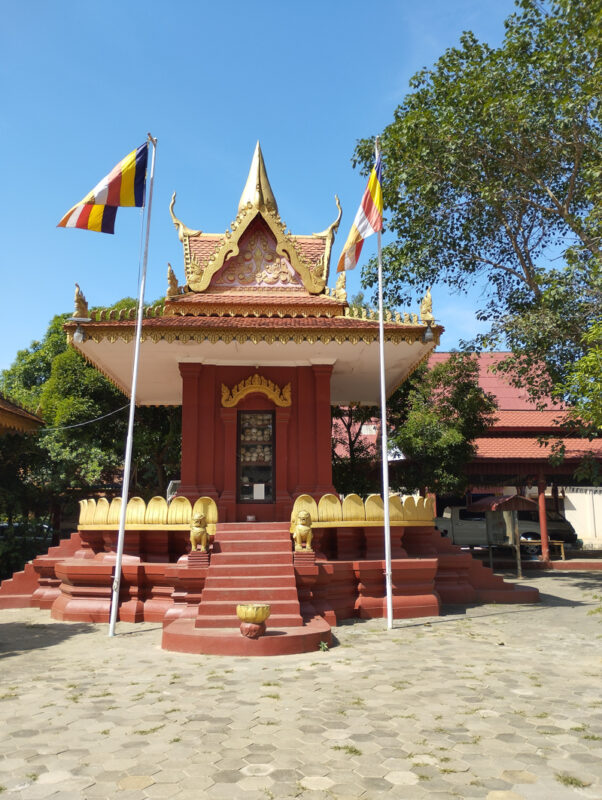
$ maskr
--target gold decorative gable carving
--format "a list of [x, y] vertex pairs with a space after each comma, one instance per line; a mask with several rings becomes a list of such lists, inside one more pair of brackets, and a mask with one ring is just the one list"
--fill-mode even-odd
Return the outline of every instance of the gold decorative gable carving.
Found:
[[199, 292], [205, 291], [209, 286], [213, 277], [229, 258], [233, 258], [239, 254], [240, 239], [256, 216], [260, 215], [276, 239], [276, 253], [287, 260], [299, 275], [307, 291], [313, 294], [321, 294], [326, 286], [324, 264], [311, 264], [305, 261], [294, 239], [286, 233], [285, 226], [279, 215], [267, 211], [259, 211], [249, 204], [238, 215], [224, 235], [221, 245], [217, 248], [204, 267], [191, 259], [188, 265], [187, 273], [188, 285], [192, 291]]
[[291, 405], [291, 384], [289, 383], [282, 388], [270, 380], [256, 373], [234, 386], [231, 390], [224, 384], [222, 384], [222, 396], [221, 401], [223, 407], [233, 407], [237, 405], [239, 401], [249, 394], [256, 393], [260, 393], [265, 395], [276, 405], [282, 407], [286, 407]]
[[[334, 196], [338, 212], [334, 222], [325, 231], [307, 236], [294, 236], [288, 231], [278, 212], [276, 201], [268, 179], [259, 143], [257, 143], [250, 171], [238, 208], [238, 214], [228, 230], [222, 235], [204, 234], [199, 230], [189, 229], [174, 214], [175, 192], [170, 203], [170, 215], [184, 249], [184, 265], [187, 285], [186, 290], [194, 292], [203, 292], [208, 289], [214, 276], [229, 260], [239, 255], [241, 238], [257, 216], [261, 217], [276, 240], [275, 253], [280, 259], [287, 260], [309, 294], [319, 295], [324, 293], [328, 279], [329, 265], [334, 238], [339, 226], [342, 212], [338, 197]], [[299, 240], [321, 239], [323, 243], [323, 251], [313, 256], [304, 251]], [[266, 284], [274, 282], [267, 279]]]

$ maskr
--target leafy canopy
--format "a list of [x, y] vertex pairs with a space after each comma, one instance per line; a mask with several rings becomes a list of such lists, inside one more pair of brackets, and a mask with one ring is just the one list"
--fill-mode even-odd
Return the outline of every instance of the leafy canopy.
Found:
[[[388, 401], [388, 433], [390, 449], [401, 451], [403, 458], [397, 461], [390, 473], [390, 486], [407, 492], [428, 489], [443, 494], [461, 494], [467, 486], [466, 466], [475, 453], [474, 440], [485, 432], [492, 423], [496, 406], [494, 398], [484, 393], [478, 383], [479, 367], [476, 357], [463, 353], [452, 353], [448, 360], [429, 369], [426, 364], [419, 367]], [[355, 492], [362, 494], [381, 491], [381, 480], [378, 465], [380, 458], [380, 438], [375, 446], [362, 435], [366, 424], [376, 422], [380, 411], [376, 408], [351, 405], [333, 408], [333, 480], [337, 490], [344, 493]]]
[[426, 488], [438, 494], [459, 494], [464, 492], [467, 486], [466, 466], [476, 453], [474, 440], [483, 434], [493, 422], [496, 405], [493, 396], [485, 394], [478, 384], [479, 366], [476, 357], [463, 353], [451, 353], [448, 360], [437, 364], [430, 370], [423, 365], [393, 397], [390, 404], [391, 442], [405, 457], [399, 462], [397, 478], [406, 491], [422, 490]]
[[[518, 0], [516, 13], [507, 19], [504, 42], [493, 49], [469, 32], [462, 35], [458, 46], [447, 50], [432, 68], [422, 70], [411, 80], [411, 89], [380, 136], [384, 159], [383, 190], [389, 226], [397, 240], [385, 249], [386, 293], [390, 304], [407, 303], [411, 292], [439, 282], [459, 291], [486, 281], [486, 300], [478, 315], [493, 324], [490, 333], [481, 338], [480, 345], [512, 347], [516, 359], [507, 368], [537, 396], [560, 388], [569, 364], [586, 352], [583, 334], [598, 317], [602, 293], [600, 275], [602, 236], [602, 134], [600, 120], [602, 73], [602, 0]], [[367, 172], [372, 162], [373, 140], [361, 140], [354, 156]], [[371, 262], [364, 277], [366, 286], [375, 284], [376, 266]], [[548, 383], [537, 385], [543, 360], [551, 372]]]
[[[0, 475], [3, 487], [0, 491], [0, 513], [12, 516], [64, 505], [97, 489], [118, 488], [125, 450], [128, 398], [72, 348], [68, 347], [62, 324], [71, 315], [63, 314], [53, 318], [42, 341], [33, 343], [29, 349], [19, 351], [13, 364], [0, 375], [0, 390], [14, 401], [43, 417], [47, 427], [32, 435], [0, 437]], [[181, 413], [179, 408], [153, 408], [141, 407], [137, 409], [134, 433], [132, 490], [148, 498], [154, 494], [165, 494], [168, 481], [179, 474]], [[125, 297], [114, 308], [131, 308], [137, 301]]]

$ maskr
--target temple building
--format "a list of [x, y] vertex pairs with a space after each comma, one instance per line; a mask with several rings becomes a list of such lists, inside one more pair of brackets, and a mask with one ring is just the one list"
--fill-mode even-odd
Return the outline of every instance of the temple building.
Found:
[[[303, 493], [318, 497], [333, 490], [331, 471], [331, 405], [354, 401], [376, 406], [379, 400], [378, 320], [371, 310], [351, 311], [347, 303], [344, 272], [331, 290], [328, 286], [331, 252], [341, 216], [340, 206], [335, 220], [322, 233], [291, 235], [280, 216], [258, 143], [234, 221], [224, 234], [212, 234], [190, 229], [175, 216], [175, 193], [169, 210], [183, 248], [185, 281], [179, 286], [171, 266], [165, 308], [144, 318], [137, 395], [139, 405], [182, 405], [182, 463], [180, 493], [192, 499], [205, 495], [216, 500], [221, 521], [243, 521], [252, 516], [261, 521], [288, 520], [294, 499]], [[74, 341], [75, 322], [66, 328], [74, 346], [127, 395], [131, 386], [131, 351], [136, 321], [114, 313], [101, 313], [83, 326], [83, 341]], [[443, 329], [420, 321], [417, 315], [388, 315], [385, 325], [386, 388], [390, 394], [433, 350]]]
[[[123, 621], [155, 620], [164, 623], [163, 647], [190, 652], [259, 655], [307, 651], [330, 641], [330, 625], [351, 617], [385, 616], [383, 498], [338, 497], [331, 479], [331, 406], [353, 402], [375, 405], [379, 402], [378, 317], [373, 310], [348, 307], [344, 273], [329, 287], [330, 258], [342, 213], [337, 197], [337, 218], [320, 233], [292, 234], [282, 221], [258, 143], [234, 221], [224, 234], [210, 234], [187, 227], [175, 214], [175, 193], [169, 211], [183, 250], [183, 283], [169, 265], [166, 302], [144, 312], [136, 400], [139, 405], [182, 405], [182, 459], [179, 491], [175, 499], [128, 500], [119, 617]], [[393, 607], [396, 618], [438, 614], [441, 602], [536, 602], [537, 591], [510, 586], [441, 537], [433, 527], [434, 505], [423, 498], [390, 497]], [[0, 588], [0, 608], [27, 603], [49, 609], [60, 620], [108, 621], [121, 498], [82, 501], [78, 533]], [[65, 326], [70, 343], [124, 393], [129, 394], [136, 310], [88, 312], [78, 286], [75, 318]], [[434, 323], [429, 294], [418, 313], [385, 313], [384, 342], [387, 395], [433, 352], [443, 329]], [[255, 640], [237, 633], [243, 600], [270, 607], [266, 634]]]

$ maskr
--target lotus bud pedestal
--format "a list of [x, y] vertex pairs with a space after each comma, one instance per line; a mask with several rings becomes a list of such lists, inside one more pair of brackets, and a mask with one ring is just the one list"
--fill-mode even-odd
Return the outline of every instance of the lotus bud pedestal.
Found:
[[270, 615], [271, 607], [269, 604], [252, 603], [246, 603], [237, 605], [237, 616], [241, 621], [240, 630], [242, 635], [252, 639], [257, 639], [265, 633], [266, 627], [265, 622]]

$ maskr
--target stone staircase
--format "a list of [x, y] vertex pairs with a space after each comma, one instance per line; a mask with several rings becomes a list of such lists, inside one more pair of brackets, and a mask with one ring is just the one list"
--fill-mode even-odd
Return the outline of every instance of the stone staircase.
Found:
[[[38, 596], [41, 590], [46, 591], [46, 587], [41, 587], [41, 582], [50, 583], [54, 577], [54, 566], [60, 561], [73, 556], [81, 545], [81, 539], [78, 533], [73, 533], [69, 539], [62, 540], [59, 545], [50, 547], [46, 555], [38, 556], [31, 562], [26, 563], [22, 571], [15, 572], [12, 577], [0, 583], [0, 609], [36, 607], [49, 608], [50, 605], [41, 604]], [[45, 580], [44, 574], [46, 565], [50, 565], [50, 580]], [[58, 592], [59, 581], [55, 579], [53, 584], [56, 589], [53, 599]]]
[[210, 563], [195, 624], [195, 628], [237, 628], [241, 624], [235, 612], [237, 604], [246, 602], [267, 603], [271, 605], [271, 614], [266, 623], [267, 628], [287, 628], [303, 626], [295, 579], [291, 538], [288, 523], [222, 523], [217, 526]]

